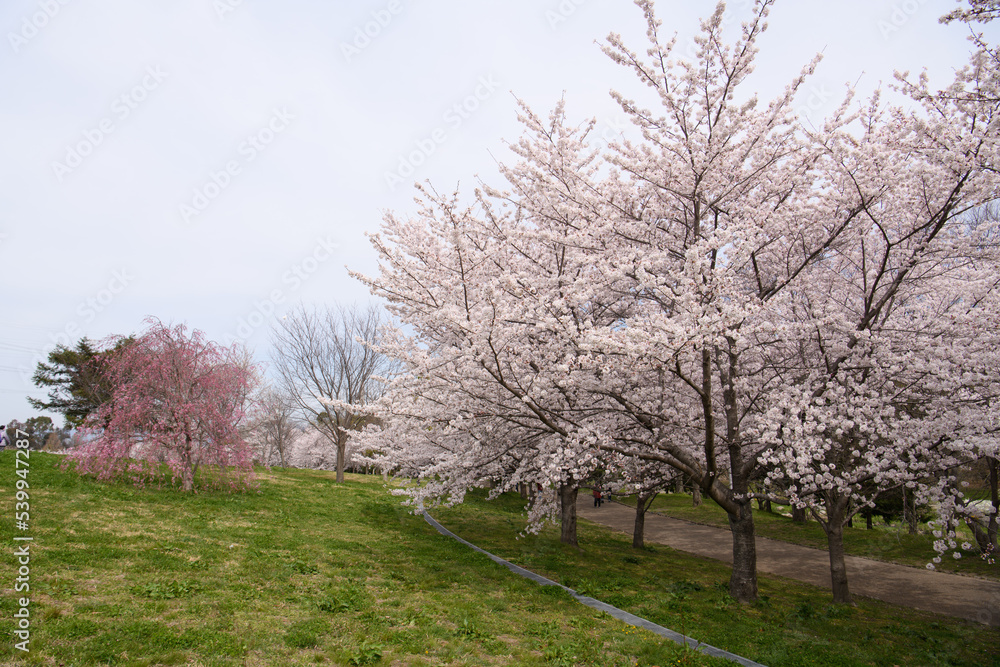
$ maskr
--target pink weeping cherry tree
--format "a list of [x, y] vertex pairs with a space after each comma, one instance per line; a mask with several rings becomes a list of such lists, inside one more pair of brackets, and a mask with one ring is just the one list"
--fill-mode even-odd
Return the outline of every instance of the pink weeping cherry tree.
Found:
[[78, 472], [102, 479], [126, 478], [139, 485], [167, 479], [189, 493], [195, 489], [196, 473], [207, 470], [210, 483], [236, 490], [253, 485], [252, 451], [238, 431], [258, 376], [246, 350], [240, 346], [224, 347], [206, 339], [203, 332], [181, 325], [169, 326], [152, 317], [146, 320], [147, 329], [99, 369], [113, 389], [111, 399], [85, 423], [86, 442], [70, 456]]

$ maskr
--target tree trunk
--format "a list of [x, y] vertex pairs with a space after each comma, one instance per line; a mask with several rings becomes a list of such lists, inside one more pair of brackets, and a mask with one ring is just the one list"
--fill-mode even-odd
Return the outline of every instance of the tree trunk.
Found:
[[681, 494], [684, 490], [684, 481], [682, 475], [678, 475], [674, 481], [674, 493]]
[[902, 486], [902, 493], [904, 518], [908, 525], [908, 532], [911, 536], [917, 534], [918, 520], [915, 498], [912, 493], [908, 494], [905, 486]]
[[561, 528], [560, 542], [578, 547], [577, 534], [577, 524], [576, 505], [579, 487], [574, 483], [560, 485], [559, 489]]
[[644, 549], [644, 517], [648, 508], [657, 494], [655, 491], [651, 493], [637, 495], [637, 502], [634, 525], [632, 546], [636, 549]]
[[528, 485], [525, 483], [519, 483], [518, 488], [519, 494], [522, 499], [528, 499]]
[[182, 489], [186, 492], [193, 492], [194, 488], [194, 482], [198, 465], [196, 462], [185, 467], [182, 477]]
[[845, 522], [845, 515], [848, 503], [846, 498], [827, 499], [826, 503], [827, 521], [822, 525], [827, 535], [830, 564], [833, 599], [835, 603], [846, 604], [853, 604], [849, 590], [845, 559], [844, 557], [843, 530]]
[[1000, 477], [1000, 461], [994, 457], [987, 457], [987, 463], [989, 467], [990, 479], [991, 502], [993, 511], [988, 521], [987, 528], [987, 537], [989, 545], [992, 547], [994, 556], [998, 547], [998, 513], [1000, 513], [1000, 489], [998, 489], [998, 477]]
[[182, 461], [183, 467], [181, 479], [182, 483], [182, 490], [186, 492], [192, 492], [194, 483], [195, 472], [197, 467], [194, 462], [193, 443], [193, 438], [189, 433], [185, 433], [185, 448], [182, 454]]
[[748, 499], [739, 504], [740, 511], [738, 515], [729, 514], [729, 521], [733, 539], [733, 567], [729, 586], [730, 595], [740, 603], [749, 603], [755, 601], [758, 595], [756, 571], [755, 533], [752, 512], [752, 504]]
[[344, 472], [346, 457], [346, 448], [347, 440], [346, 435], [338, 433], [337, 442], [336, 478], [337, 483], [344, 483]]
[[692, 506], [697, 507], [701, 505], [703, 501], [701, 487], [697, 484], [693, 484], [692, 499]]
[[866, 514], [866, 529], [869, 530], [873, 530], [873, 516], [875, 516], [871, 513], [867, 513], [869, 514]]
[[795, 523], [807, 523], [807, 513], [805, 508], [800, 508], [793, 505], [791, 509], [792, 515], [792, 521]]

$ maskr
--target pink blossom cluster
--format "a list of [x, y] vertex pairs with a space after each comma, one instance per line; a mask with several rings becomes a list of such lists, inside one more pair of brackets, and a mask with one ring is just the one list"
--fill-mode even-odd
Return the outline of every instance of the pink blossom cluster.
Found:
[[238, 490], [254, 486], [251, 449], [239, 434], [238, 425], [243, 418], [249, 397], [258, 377], [243, 348], [225, 348], [207, 340], [202, 332], [196, 330], [189, 334], [184, 324], [171, 327], [149, 318], [146, 330], [133, 340], [126, 340], [100, 369], [113, 388], [113, 397], [86, 421], [87, 439], [69, 458], [79, 472], [103, 479], [123, 478], [141, 486], [148, 484], [179, 484], [186, 492], [195, 489], [196, 473], [201, 472], [200, 485]]

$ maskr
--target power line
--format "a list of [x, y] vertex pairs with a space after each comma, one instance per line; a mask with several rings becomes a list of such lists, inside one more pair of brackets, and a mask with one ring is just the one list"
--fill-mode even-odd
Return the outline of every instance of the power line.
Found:
[[30, 347], [26, 345], [19, 345], [15, 343], [11, 343], [0, 341], [0, 349], [8, 349], [14, 351], [26, 353], [41, 353], [45, 346], [35, 347]]

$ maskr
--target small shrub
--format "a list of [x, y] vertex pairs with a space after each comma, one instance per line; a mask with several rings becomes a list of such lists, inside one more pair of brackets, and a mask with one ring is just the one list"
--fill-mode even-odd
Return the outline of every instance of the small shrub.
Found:
[[810, 620], [817, 617], [819, 615], [814, 605], [810, 602], [805, 602], [796, 606], [790, 615], [790, 617], [798, 620]]
[[70, 597], [78, 595], [77, 589], [70, 583], [60, 583], [53, 586], [53, 587], [50, 591], [50, 595], [54, 597]]
[[549, 663], [557, 667], [572, 667], [581, 662], [581, 648], [575, 643], [560, 644], [549, 647], [543, 651], [543, 658]]
[[381, 660], [384, 649], [382, 645], [366, 642], [368, 641], [364, 641], [356, 647], [345, 650], [345, 657], [350, 665], [355, 666], [362, 666], [374, 664]]
[[467, 617], [464, 617], [456, 630], [456, 634], [471, 639], [483, 639], [488, 638], [489, 635], [481, 631], [476, 625], [476, 624]]
[[318, 608], [322, 611], [330, 613], [338, 613], [352, 611], [362, 611], [367, 605], [367, 598], [363, 587], [357, 584], [353, 583], [347, 586], [337, 590], [332, 591], [317, 602]]
[[544, 639], [552, 639], [562, 635], [562, 631], [558, 624], [553, 621], [549, 621], [537, 624], [537, 625], [527, 630], [528, 634]]
[[599, 583], [589, 579], [579, 579], [581, 580], [570, 583], [568, 580], [566, 586], [573, 589], [580, 595], [598, 598], [601, 592], [604, 588]]
[[189, 566], [192, 570], [201, 571], [207, 570], [210, 568], [210, 564], [206, 561], [200, 558], [193, 561], [189, 561]]
[[317, 574], [319, 571], [317, 567], [309, 563], [299, 560], [294, 560], [289, 563], [288, 566], [293, 572], [306, 575]]
[[839, 604], [834, 604], [826, 606], [824, 613], [824, 617], [830, 619], [850, 618], [853, 614], [853, 608], [847, 605]]
[[693, 592], [699, 592], [704, 590], [704, 586], [699, 583], [682, 580], [680, 581], [674, 582], [666, 586], [666, 589], [669, 594], [682, 598]]

